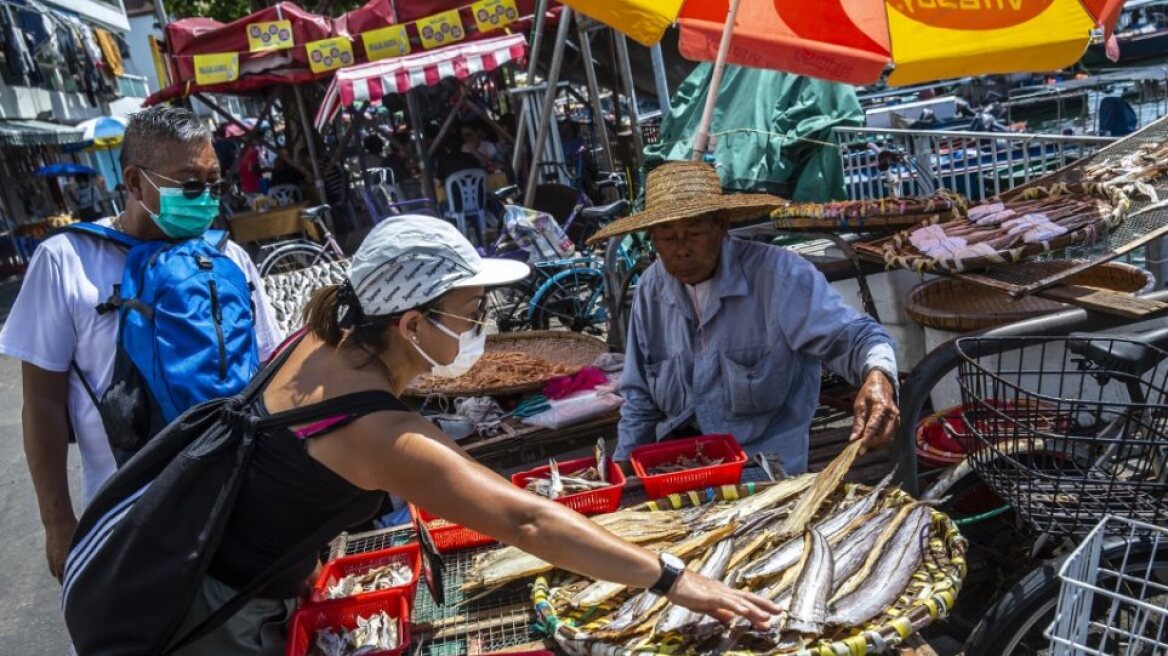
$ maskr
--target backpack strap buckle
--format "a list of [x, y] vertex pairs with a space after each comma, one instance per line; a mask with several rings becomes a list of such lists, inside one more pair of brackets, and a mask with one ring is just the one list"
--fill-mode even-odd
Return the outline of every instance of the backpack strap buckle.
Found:
[[99, 315], [103, 315], [109, 312], [118, 310], [122, 306], [123, 302], [120, 292], [121, 284], [113, 284], [111, 295], [105, 302], [98, 304], [95, 308]]

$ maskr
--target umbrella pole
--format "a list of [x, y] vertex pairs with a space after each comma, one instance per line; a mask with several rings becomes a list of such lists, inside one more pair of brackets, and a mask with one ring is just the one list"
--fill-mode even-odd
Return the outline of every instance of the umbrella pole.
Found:
[[551, 130], [555, 109], [555, 101], [557, 94], [565, 46], [572, 17], [571, 7], [563, 6], [554, 46], [552, 62], [546, 81], [547, 87], [536, 139], [532, 152], [532, 160], [529, 168], [523, 206], [530, 207], [534, 200], [536, 183], [540, 170], [540, 162]]
[[116, 189], [120, 183], [121, 173], [118, 168], [117, 163], [113, 157], [112, 148], [107, 148], [106, 150], [114, 176], [114, 190], [107, 189], [113, 202], [113, 210], [116, 215], [121, 212], [122, 199], [119, 192]]
[[696, 135], [690, 160], [702, 160], [708, 147], [713, 116], [735, 23], [741, 0], [731, 0], [728, 14], [718, 51], [703, 113], [700, 125]]

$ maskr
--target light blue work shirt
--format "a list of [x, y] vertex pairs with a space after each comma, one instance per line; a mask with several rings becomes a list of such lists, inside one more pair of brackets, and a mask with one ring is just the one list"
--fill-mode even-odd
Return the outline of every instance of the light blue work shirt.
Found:
[[624, 462], [634, 447], [666, 438], [692, 419], [704, 434], [733, 434], [750, 455], [761, 452], [779, 455], [788, 474], [803, 473], [807, 467], [810, 423], [818, 405], [822, 365], [857, 386], [872, 367], [896, 374], [896, 363], [891, 338], [877, 322], [849, 307], [814, 266], [796, 253], [778, 247], [726, 237], [700, 322], [685, 287], [657, 262], [647, 270], [638, 286], [627, 336], [627, 353], [620, 391], [625, 400], [618, 429], [619, 443], [614, 458]]

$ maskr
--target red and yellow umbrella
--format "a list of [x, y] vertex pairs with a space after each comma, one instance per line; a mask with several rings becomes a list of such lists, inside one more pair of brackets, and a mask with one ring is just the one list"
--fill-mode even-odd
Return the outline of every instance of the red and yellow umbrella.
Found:
[[[893, 68], [888, 80], [894, 86], [968, 75], [1052, 70], [1072, 65], [1084, 54], [1095, 28], [1113, 26], [1123, 4], [1122, 0], [737, 0], [740, 5], [726, 59], [728, 63], [790, 72], [847, 83], [865, 84], [877, 81], [890, 64]], [[646, 45], [656, 43], [669, 25], [677, 21], [681, 28], [681, 53], [689, 59], [715, 61], [732, 0], [565, 0], [566, 4], [613, 27]]]

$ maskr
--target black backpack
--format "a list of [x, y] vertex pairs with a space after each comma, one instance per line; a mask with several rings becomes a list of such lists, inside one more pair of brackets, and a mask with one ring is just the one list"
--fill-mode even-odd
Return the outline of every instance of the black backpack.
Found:
[[361, 392], [261, 418], [251, 411], [264, 386], [294, 348], [292, 344], [267, 366], [239, 396], [209, 401], [187, 411], [153, 439], [107, 481], [81, 516], [68, 557], [63, 585], [63, 612], [73, 644], [80, 656], [165, 654], [199, 639], [229, 619], [272, 580], [365, 517], [345, 512], [303, 539], [200, 624], [182, 636], [176, 636], [189, 611], [222, 538], [261, 432], [276, 428], [307, 424], [337, 416], [356, 418], [376, 411], [405, 409], [401, 402], [386, 392]]

